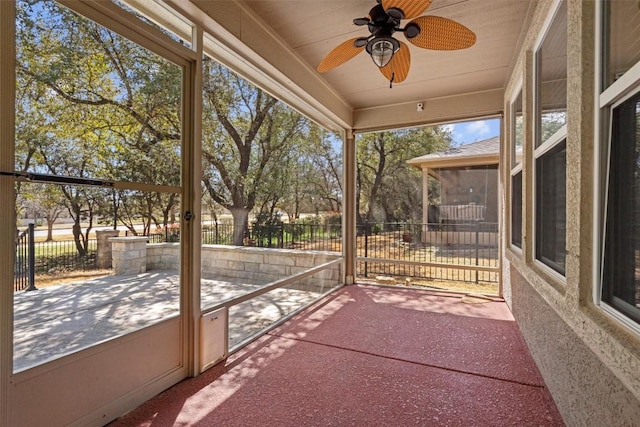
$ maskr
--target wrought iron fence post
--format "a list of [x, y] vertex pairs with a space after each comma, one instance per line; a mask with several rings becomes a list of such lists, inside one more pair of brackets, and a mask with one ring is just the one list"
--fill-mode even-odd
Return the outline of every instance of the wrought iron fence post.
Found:
[[34, 232], [35, 226], [32, 222], [28, 226], [28, 287], [25, 291], [30, 291], [37, 290], [35, 283], [35, 234]]
[[[365, 232], [364, 256], [366, 259], [368, 256], [368, 247], [369, 227], [370, 227], [368, 222], [365, 222], [364, 226]], [[365, 261], [364, 268], [364, 276], [368, 278], [368, 263], [369, 262]]]
[[[479, 264], [479, 227], [480, 223], [477, 219], [475, 230], [476, 234], [475, 239], [476, 245], [475, 258], [476, 266], [480, 265]], [[479, 279], [478, 281], [479, 272], [477, 268], [475, 271], [475, 283], [478, 283]]]

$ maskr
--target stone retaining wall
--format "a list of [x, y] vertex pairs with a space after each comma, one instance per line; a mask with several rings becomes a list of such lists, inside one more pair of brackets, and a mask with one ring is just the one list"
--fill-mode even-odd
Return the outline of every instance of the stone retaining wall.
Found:
[[[315, 266], [340, 258], [338, 254], [320, 251], [296, 251], [284, 249], [279, 249], [217, 245], [205, 245], [202, 247], [201, 274], [203, 279], [213, 279], [224, 277], [247, 281], [251, 283], [266, 284], [293, 275], [299, 274]], [[161, 243], [159, 244], [147, 244], [147, 269], [179, 270], [179, 243]], [[298, 281], [289, 287], [301, 290], [319, 292], [323, 292], [335, 286], [340, 282], [341, 274], [341, 267], [339, 263], [330, 268]]]
[[112, 267], [112, 250], [113, 244], [109, 239], [119, 236], [119, 230], [99, 230], [95, 232], [97, 241], [96, 264], [98, 268], [103, 269], [108, 269]]
[[112, 260], [113, 270], [115, 275], [133, 275], [146, 272], [147, 268], [146, 237], [114, 237], [109, 239], [112, 245]]

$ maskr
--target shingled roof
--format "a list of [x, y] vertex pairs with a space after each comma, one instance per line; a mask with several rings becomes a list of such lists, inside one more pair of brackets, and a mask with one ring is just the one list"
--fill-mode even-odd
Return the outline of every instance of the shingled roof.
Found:
[[407, 164], [420, 168], [442, 167], [446, 166], [450, 167], [480, 165], [489, 164], [495, 164], [499, 163], [500, 136], [498, 136], [480, 141], [451, 148], [447, 150], [418, 157], [408, 160]]

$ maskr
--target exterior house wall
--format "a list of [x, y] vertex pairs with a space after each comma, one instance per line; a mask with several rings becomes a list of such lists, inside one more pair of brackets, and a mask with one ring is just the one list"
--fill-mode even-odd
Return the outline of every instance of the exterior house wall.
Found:
[[[562, 279], [535, 261], [533, 210], [534, 203], [533, 156], [533, 50], [543, 31], [545, 22], [554, 2], [539, 2], [530, 28], [505, 93], [505, 112], [522, 84], [525, 138], [523, 154], [523, 235], [522, 250], [512, 248], [508, 231], [502, 233], [503, 262], [502, 266], [503, 294], [511, 308], [531, 352], [567, 425], [636, 425], [640, 419], [640, 336], [607, 314], [592, 302], [596, 284], [594, 278], [594, 251], [598, 250], [594, 238], [594, 151], [595, 144], [594, 121], [597, 112], [594, 100], [595, 64], [595, 3], [590, 1], [568, 0], [567, 161], [567, 215], [566, 276]], [[503, 209], [501, 213], [505, 231], [510, 227], [510, 167], [504, 167], [501, 172]], [[511, 143], [507, 124], [502, 149], [502, 161], [507, 160]]]

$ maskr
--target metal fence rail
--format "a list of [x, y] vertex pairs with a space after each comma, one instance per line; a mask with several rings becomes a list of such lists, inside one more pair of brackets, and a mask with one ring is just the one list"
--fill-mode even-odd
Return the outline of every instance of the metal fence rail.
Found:
[[35, 290], [35, 276], [39, 274], [51, 274], [62, 271], [87, 270], [96, 269], [96, 256], [97, 242], [94, 238], [89, 240], [87, 254], [83, 256], [79, 255], [75, 242], [71, 240], [43, 242], [35, 242], [34, 237], [34, 231], [33, 224], [30, 224], [28, 229], [20, 233], [16, 241], [16, 253], [14, 271], [14, 290]]
[[358, 227], [357, 263], [357, 274], [361, 277], [369, 277], [377, 275], [418, 278], [433, 280], [451, 280], [469, 282], [483, 282], [494, 283], [498, 282], [499, 261], [497, 223], [476, 222], [461, 224], [435, 223], [425, 224], [383, 223], [367, 223]]
[[[336, 251], [341, 251], [341, 226], [333, 224], [324, 225], [320, 224], [286, 224], [272, 225], [253, 225], [249, 226], [243, 245], [270, 248], [281, 248], [301, 250]], [[202, 231], [202, 244], [233, 245], [233, 224], [217, 224], [215, 225], [204, 225]], [[151, 233], [146, 236], [149, 243], [176, 242], [180, 241], [180, 235], [179, 230], [169, 228], [160, 233]], [[129, 235], [128, 231], [125, 235]]]
[[34, 242], [34, 225], [30, 223], [27, 229], [19, 233], [15, 241], [16, 247], [16, 255], [14, 269], [14, 291], [25, 290], [35, 290], [35, 254], [33, 242]]

